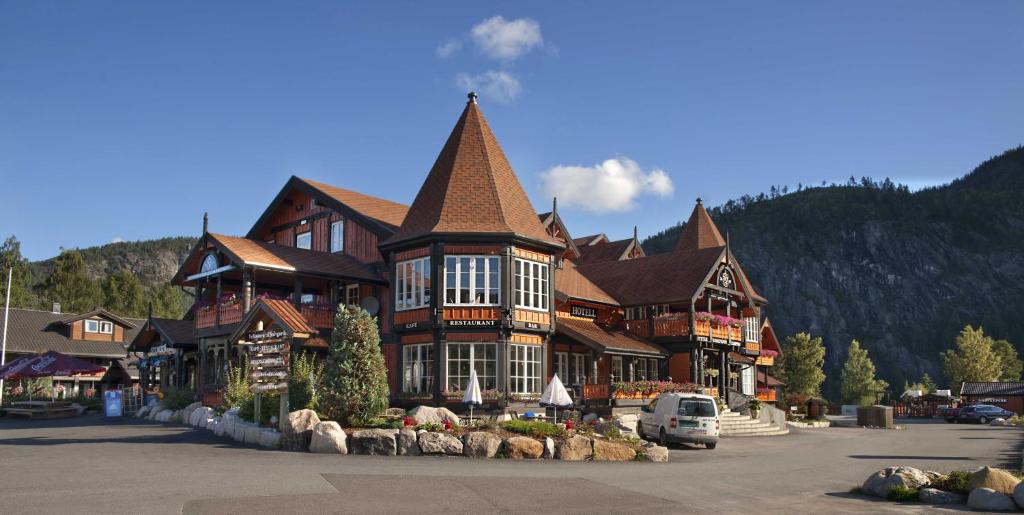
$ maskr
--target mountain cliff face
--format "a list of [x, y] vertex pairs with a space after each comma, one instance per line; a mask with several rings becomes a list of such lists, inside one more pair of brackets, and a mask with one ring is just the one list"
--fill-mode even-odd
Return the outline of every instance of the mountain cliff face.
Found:
[[[925, 371], [934, 377], [943, 377], [938, 353], [952, 346], [955, 335], [967, 324], [983, 326], [987, 334], [1012, 341], [1020, 353], [1024, 343], [1024, 146], [987, 161], [967, 175], [951, 184], [912, 193], [887, 181], [875, 184], [867, 180], [847, 185], [804, 189], [794, 193], [740, 199], [710, 211], [721, 230], [730, 232], [733, 250], [758, 289], [770, 301], [767, 312], [780, 338], [803, 330], [824, 337], [827, 348], [825, 393], [833, 397], [838, 390], [839, 372], [851, 339], [857, 339], [868, 349], [880, 374], [897, 394], [905, 379], [917, 380]], [[648, 239], [643, 244], [648, 254], [670, 251], [681, 228], [680, 224]]]
[[[169, 237], [153, 240], [113, 243], [101, 246], [79, 249], [85, 262], [88, 273], [94, 279], [99, 279], [123, 269], [135, 274], [144, 286], [160, 285], [169, 281], [196, 242], [196, 238], [188, 237]], [[31, 263], [30, 268], [34, 284], [41, 285], [52, 272], [54, 258]]]

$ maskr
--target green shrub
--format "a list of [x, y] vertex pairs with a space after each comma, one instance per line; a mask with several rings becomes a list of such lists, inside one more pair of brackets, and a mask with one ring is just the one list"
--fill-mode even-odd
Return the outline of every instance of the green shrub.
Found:
[[376, 318], [369, 315], [365, 310], [350, 308], [340, 305], [335, 316], [325, 375], [325, 389], [322, 401], [322, 410], [327, 418], [356, 426], [361, 426], [382, 415], [389, 405], [389, 390], [386, 367], [380, 344], [380, 337]]
[[162, 405], [166, 409], [174, 411], [182, 409], [195, 402], [196, 396], [195, 391], [188, 389], [170, 388], [164, 392], [164, 397], [162, 401]]
[[952, 471], [931, 483], [931, 487], [941, 490], [963, 494], [970, 494], [967, 485], [970, 479], [971, 473], [966, 471]]
[[899, 502], [914, 501], [919, 501], [919, 493], [918, 489], [908, 487], [900, 485], [890, 488], [887, 494], [887, 499]]
[[376, 418], [366, 421], [362, 426], [368, 428], [391, 429], [401, 429], [403, 426], [403, 421], [400, 419], [395, 419]]
[[537, 438], [564, 436], [564, 429], [552, 423], [541, 421], [515, 420], [510, 420], [500, 423], [499, 427], [504, 430], [515, 433], [523, 434]]
[[414, 429], [415, 431], [423, 430], [431, 432], [440, 432], [444, 430], [444, 428], [441, 424], [437, 423], [423, 423], [415, 426]]

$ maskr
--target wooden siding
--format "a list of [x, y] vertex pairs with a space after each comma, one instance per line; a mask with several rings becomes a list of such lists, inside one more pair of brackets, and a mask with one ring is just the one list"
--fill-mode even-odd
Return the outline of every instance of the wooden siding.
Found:
[[397, 262], [428, 256], [430, 253], [430, 247], [422, 247], [424, 248], [413, 249], [395, 253], [394, 261]]
[[551, 316], [549, 312], [544, 312], [522, 309], [515, 309], [515, 316], [514, 320], [520, 322], [529, 322], [541, 324], [550, 324], [551, 320]]
[[509, 341], [511, 343], [520, 344], [543, 345], [544, 341], [544, 338], [540, 336], [532, 334], [516, 333], [515, 332], [511, 334]]
[[398, 365], [399, 363], [399, 346], [395, 344], [385, 344], [382, 345], [386, 368], [387, 368], [388, 383], [391, 391], [395, 392], [399, 391], [399, 381], [400, 373]]
[[429, 343], [433, 342], [433, 333], [420, 333], [416, 334], [402, 335], [400, 339], [402, 344], [414, 344]]
[[371, 263], [382, 262], [383, 258], [378, 249], [378, 239], [377, 235], [351, 220], [346, 220], [345, 225], [345, 233], [344, 237], [345, 241], [345, 254], [349, 255], [358, 260], [365, 263]]
[[422, 309], [418, 309], [405, 311], [397, 311], [394, 315], [394, 324], [399, 325], [409, 323], [424, 321], [429, 321], [430, 317], [430, 311], [427, 307]]
[[677, 353], [672, 356], [669, 361], [669, 374], [674, 382], [681, 383], [691, 382], [691, 368], [690, 355], [687, 353]]
[[502, 247], [498, 246], [465, 245], [464, 245], [446, 245], [444, 248], [444, 254], [449, 255], [495, 255], [500, 254]]
[[79, 340], [83, 339], [82, 336], [84, 331], [83, 324], [82, 320], [72, 323], [71, 328], [71, 338]]
[[[278, 245], [293, 247], [296, 233], [312, 232], [311, 239], [311, 250], [322, 252], [330, 252], [330, 227], [333, 222], [344, 220], [344, 253], [364, 263], [374, 263], [383, 261], [382, 257], [377, 249], [378, 237], [354, 221], [347, 219], [323, 205], [311, 206], [312, 198], [301, 192], [293, 191], [286, 197], [287, 201], [282, 203], [266, 225], [268, 230], [256, 239], [263, 241], [273, 240]], [[270, 229], [303, 221], [308, 220], [307, 224], [282, 229], [270, 234]]]
[[498, 320], [500, 316], [499, 308], [493, 307], [460, 307], [456, 308], [443, 308], [444, 320]]
[[449, 332], [446, 335], [445, 340], [449, 342], [496, 342], [499, 338], [498, 333], [471, 333]]
[[545, 263], [550, 263], [550, 255], [519, 248], [515, 248], [514, 253], [516, 256], [521, 258]]

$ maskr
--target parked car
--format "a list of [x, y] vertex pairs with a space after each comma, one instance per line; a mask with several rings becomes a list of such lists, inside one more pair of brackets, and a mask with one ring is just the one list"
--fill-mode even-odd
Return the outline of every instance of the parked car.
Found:
[[703, 394], [677, 393], [663, 393], [650, 403], [642, 408], [637, 427], [638, 435], [644, 439], [656, 439], [660, 445], [666, 446], [670, 443], [701, 443], [708, 449], [714, 449], [718, 441], [720, 430], [720, 418], [717, 405], [713, 397]]
[[960, 411], [960, 407], [954, 407], [945, 406], [937, 408], [935, 417], [944, 419], [948, 423], [952, 423], [956, 422]]
[[957, 418], [957, 422], [962, 422], [987, 424], [988, 422], [999, 418], [1006, 419], [1013, 417], [1015, 413], [996, 406], [980, 404], [979, 405], [967, 406], [960, 409]]

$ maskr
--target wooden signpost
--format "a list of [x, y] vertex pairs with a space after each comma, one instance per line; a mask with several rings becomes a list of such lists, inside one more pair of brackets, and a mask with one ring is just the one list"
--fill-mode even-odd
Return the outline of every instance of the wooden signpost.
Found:
[[290, 345], [286, 340], [290, 337], [285, 331], [273, 330], [248, 332], [244, 344], [247, 352], [249, 367], [249, 390], [254, 394], [255, 422], [259, 425], [261, 412], [261, 394], [280, 394], [280, 402], [279, 423], [283, 426], [287, 418], [289, 408], [288, 403], [288, 380], [290, 373]]

